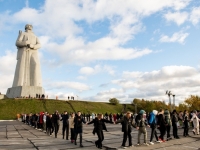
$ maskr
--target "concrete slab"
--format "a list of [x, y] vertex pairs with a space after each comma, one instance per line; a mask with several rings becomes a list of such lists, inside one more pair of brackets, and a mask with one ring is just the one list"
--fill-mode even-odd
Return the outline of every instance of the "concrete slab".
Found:
[[[22, 123], [18, 121], [14, 121], [12, 122], [0, 122], [0, 149], [28, 149], [33, 150], [37, 149], [42, 150], [63, 150], [68, 149], [66, 150], [83, 149], [93, 149], [91, 150], [97, 149], [94, 143], [97, 139], [97, 135], [92, 135], [93, 126], [84, 126], [83, 133], [83, 143], [84, 147], [82, 148], [79, 147], [79, 137], [77, 141], [77, 145], [72, 144], [70, 140], [63, 140], [61, 132], [62, 124], [60, 125], [60, 129], [58, 134], [58, 138], [54, 138], [54, 136], [49, 136], [43, 132], [37, 130], [32, 127]], [[171, 140], [164, 143], [155, 143], [155, 145], [147, 146], [142, 145], [133, 147], [126, 149], [135, 150], [174, 150], [180, 149], [187, 150], [198, 150], [200, 147], [200, 135], [193, 135], [190, 137], [186, 137], [181, 136], [184, 129], [179, 129], [179, 134], [182, 139]], [[120, 146], [122, 142], [123, 134], [121, 131], [121, 125], [116, 125], [106, 124], [107, 128], [108, 128], [109, 132], [104, 132], [103, 149], [121, 149]], [[137, 144], [137, 136], [138, 130], [133, 129], [132, 135], [133, 139], [132, 140], [133, 144]], [[150, 136], [150, 129], [147, 129], [148, 133], [148, 140]], [[141, 143], [143, 140], [143, 136], [141, 136]]]

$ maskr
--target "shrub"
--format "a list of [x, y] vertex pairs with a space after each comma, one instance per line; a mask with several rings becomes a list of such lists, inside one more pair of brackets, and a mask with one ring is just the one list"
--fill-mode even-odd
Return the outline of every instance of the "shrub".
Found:
[[109, 102], [114, 105], [118, 105], [119, 104], [119, 100], [116, 98], [113, 98], [109, 99]]

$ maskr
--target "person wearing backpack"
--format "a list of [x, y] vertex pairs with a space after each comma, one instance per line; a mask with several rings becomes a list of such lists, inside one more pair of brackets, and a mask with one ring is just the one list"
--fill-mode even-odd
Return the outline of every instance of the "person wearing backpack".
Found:
[[147, 122], [146, 117], [146, 112], [144, 110], [140, 110], [139, 114], [136, 116], [135, 120], [136, 124], [136, 128], [138, 131], [138, 142], [137, 144], [139, 147], [140, 143], [140, 138], [141, 134], [144, 134], [144, 145], [148, 146], [149, 144], [147, 142], [147, 133], [146, 126], [150, 127]]
[[151, 131], [150, 141], [149, 144], [152, 145], [154, 144], [152, 141], [155, 135], [155, 137], [157, 142], [160, 143], [160, 141], [158, 139], [156, 128], [157, 128], [156, 123], [157, 123], [156, 116], [158, 112], [157, 110], [153, 110], [149, 115], [147, 121], [148, 119], [148, 124], [150, 125]]
[[172, 123], [169, 110], [167, 108], [164, 112], [164, 117], [166, 125], [167, 137], [167, 141], [172, 139], [170, 135], [171, 127]]

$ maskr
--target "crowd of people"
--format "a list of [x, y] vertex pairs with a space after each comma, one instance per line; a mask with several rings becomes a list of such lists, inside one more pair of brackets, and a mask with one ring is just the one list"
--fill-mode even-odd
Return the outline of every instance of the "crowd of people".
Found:
[[[93, 134], [97, 134], [98, 140], [94, 142], [97, 148], [102, 149], [102, 142], [104, 138], [103, 130], [107, 130], [105, 123], [118, 124], [119, 122], [122, 126], [123, 138], [121, 148], [126, 148], [126, 142], [128, 138], [128, 146], [131, 147], [133, 146], [132, 141], [132, 137], [131, 133], [133, 128], [137, 128], [135, 129], [138, 130], [138, 134], [137, 145], [153, 145], [153, 138], [156, 137], [156, 142], [160, 143], [165, 142], [172, 139], [171, 132], [171, 126], [173, 131], [173, 139], [179, 139], [178, 131], [178, 127], [182, 126], [183, 130], [183, 136], [189, 136], [189, 127], [192, 126], [193, 128], [192, 133], [199, 135], [199, 130], [200, 112], [195, 110], [189, 113], [187, 110], [178, 113], [175, 109], [171, 114], [168, 110], [160, 109], [159, 111], [155, 110], [149, 113], [146, 113], [145, 110], [140, 110], [139, 114], [132, 114], [131, 112], [112, 114], [105, 113], [105, 115], [92, 113], [83, 114], [79, 111], [76, 113], [69, 113], [65, 111], [61, 114], [57, 111], [54, 112], [56, 113], [50, 114], [47, 112], [42, 112], [34, 114], [21, 114], [22, 122], [42, 131], [51, 137], [54, 132], [56, 139], [59, 129], [60, 125], [60, 121], [62, 121], [62, 135], [63, 139], [69, 140], [69, 134], [71, 142], [77, 145], [77, 139], [78, 133], [80, 138], [80, 147], [83, 147], [82, 140], [83, 127], [83, 123], [88, 125], [92, 124], [94, 125]], [[151, 134], [149, 142], [147, 142], [147, 127], [151, 128]], [[140, 138], [143, 133], [144, 137], [144, 143], [141, 143]], [[161, 132], [157, 132], [158, 129]]]

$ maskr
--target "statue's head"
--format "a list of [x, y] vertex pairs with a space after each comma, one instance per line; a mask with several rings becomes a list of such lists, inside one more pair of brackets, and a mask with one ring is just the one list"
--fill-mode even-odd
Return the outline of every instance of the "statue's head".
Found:
[[26, 24], [25, 26], [25, 30], [32, 30], [33, 26], [29, 24]]

